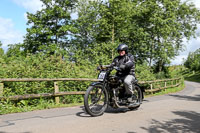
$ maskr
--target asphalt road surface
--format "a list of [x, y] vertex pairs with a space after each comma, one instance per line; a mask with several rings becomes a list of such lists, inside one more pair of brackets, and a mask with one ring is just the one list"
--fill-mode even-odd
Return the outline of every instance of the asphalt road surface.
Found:
[[96, 117], [91, 117], [83, 112], [85, 111], [82, 106], [66, 108], [53, 109], [37, 111], [4, 115], [0, 115], [0, 133], [200, 133], [200, 83], [188, 82], [186, 80], [186, 88], [180, 92], [166, 95], [162, 96], [157, 96], [146, 99], [138, 110], [130, 111], [126, 109], [120, 109], [116, 110], [112, 109], [108, 109], [102, 116]]

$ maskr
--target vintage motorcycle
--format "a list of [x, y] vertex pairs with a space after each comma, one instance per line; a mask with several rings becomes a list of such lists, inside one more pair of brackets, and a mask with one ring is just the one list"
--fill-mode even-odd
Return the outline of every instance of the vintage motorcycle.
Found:
[[91, 83], [91, 84], [88, 88], [84, 96], [84, 106], [87, 113], [92, 116], [98, 116], [102, 115], [105, 111], [107, 109], [108, 105], [115, 109], [125, 107], [131, 110], [133, 110], [139, 108], [142, 102], [143, 98], [143, 94], [144, 90], [141, 90], [141, 89], [137, 82], [133, 83], [134, 90], [133, 88], [134, 93], [130, 98], [126, 95], [124, 86], [122, 81], [119, 77], [112, 73], [110, 73], [114, 70], [120, 71], [120, 68], [107, 65], [102, 66], [102, 65], [97, 68], [100, 72], [98, 76], [99, 81]]

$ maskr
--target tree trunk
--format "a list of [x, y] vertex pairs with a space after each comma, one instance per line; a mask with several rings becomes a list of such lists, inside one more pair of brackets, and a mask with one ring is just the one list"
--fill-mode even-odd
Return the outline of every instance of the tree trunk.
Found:
[[162, 58], [159, 62], [159, 72], [163, 71], [162, 70], [163, 62]]
[[[115, 29], [114, 21], [113, 19], [112, 32], [112, 44], [116, 43], [115, 42], [115, 36], [114, 33], [115, 35], [115, 31], [114, 27]], [[112, 61], [114, 58], [114, 50], [112, 48]]]

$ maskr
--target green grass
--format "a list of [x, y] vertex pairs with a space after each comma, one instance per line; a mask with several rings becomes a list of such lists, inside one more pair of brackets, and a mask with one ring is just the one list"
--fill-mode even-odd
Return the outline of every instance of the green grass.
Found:
[[184, 79], [188, 81], [199, 82], [200, 84], [200, 71], [194, 72], [196, 71], [191, 71], [188, 69], [187, 69], [182, 72], [182, 73], [184, 77]]
[[70, 107], [79, 106], [83, 105], [83, 102], [76, 103], [64, 104], [46, 103], [40, 104], [39, 104], [36, 106], [19, 106], [19, 105], [17, 106], [13, 104], [9, 103], [2, 103], [1, 101], [0, 106], [0, 115], [13, 113], [28, 112], [36, 110], [41, 110], [48, 109], [57, 108]]
[[179, 91], [183, 90], [185, 86], [183, 82], [180, 86], [171, 88], [166, 88], [168, 89], [158, 91], [153, 93], [154, 94], [149, 94], [145, 95], [145, 97], [149, 97], [163, 95], [173, 93], [179, 92]]
[[189, 81], [198, 82], [200, 83], [200, 72], [195, 73], [194, 74], [192, 73], [193, 74], [189, 74], [185, 76], [184, 75], [185, 80]]

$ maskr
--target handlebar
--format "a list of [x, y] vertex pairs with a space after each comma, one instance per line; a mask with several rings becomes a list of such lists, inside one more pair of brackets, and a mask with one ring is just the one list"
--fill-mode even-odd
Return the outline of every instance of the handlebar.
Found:
[[97, 70], [107, 70], [105, 69], [109, 70], [107, 69], [111, 70], [116, 69], [114, 70], [121, 71], [121, 69], [119, 67], [110, 65], [101, 65], [97, 67]]
[[115, 66], [113, 68], [118, 71], [122, 71], [121, 70], [119, 67]]

